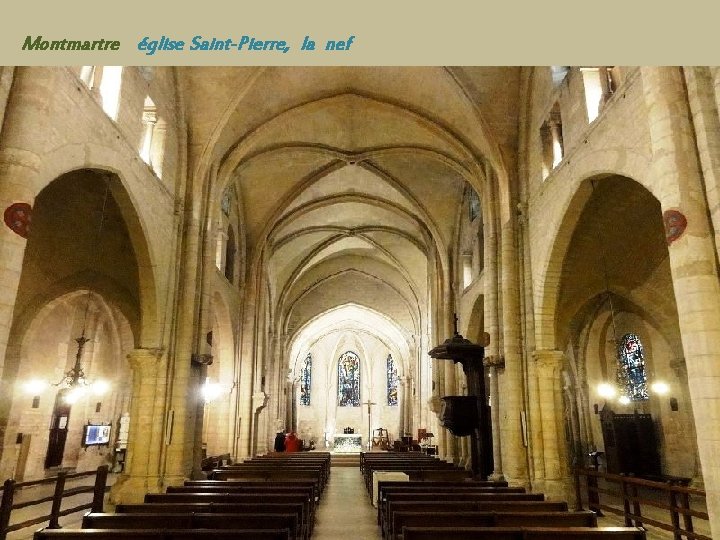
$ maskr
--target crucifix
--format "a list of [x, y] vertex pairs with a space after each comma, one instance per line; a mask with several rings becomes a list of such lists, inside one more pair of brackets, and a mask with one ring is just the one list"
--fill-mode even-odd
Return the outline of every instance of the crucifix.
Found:
[[363, 405], [367, 405], [368, 419], [368, 450], [371, 450], [372, 445], [371, 424], [371, 406], [377, 404], [374, 402], [372, 402], [368, 399], [369, 400], [361, 404]]

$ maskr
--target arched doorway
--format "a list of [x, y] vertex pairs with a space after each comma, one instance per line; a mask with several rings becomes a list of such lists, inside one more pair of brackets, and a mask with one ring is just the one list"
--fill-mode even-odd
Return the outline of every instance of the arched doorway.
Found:
[[[589, 180], [591, 192], [583, 207], [568, 210], [580, 212], [563, 261], [555, 318], [556, 342], [565, 356], [563, 388], [567, 436], [573, 460], [581, 462], [590, 451], [597, 450], [606, 453], [605, 466], [609, 471], [647, 475], [651, 473], [638, 465], [623, 464], [623, 430], [632, 442], [634, 454], [648, 454], [641, 462], [646, 463], [658, 456], [658, 466], [653, 468], [655, 474], [694, 477], [698, 474], [696, 441], [666, 243], [659, 203], [644, 187], [630, 179], [618, 176], [607, 176]], [[625, 351], [628, 336], [635, 336], [634, 343], [639, 344], [637, 360], [643, 362], [648, 393], [632, 392], [622, 379], [627, 377]], [[614, 430], [610, 424], [623, 422], [633, 426]]]
[[[46, 186], [35, 199], [32, 226], [26, 247], [2, 378], [3, 385], [12, 390], [2, 402], [5, 433], [0, 460], [0, 472], [9, 476], [19, 471], [24, 476], [43, 476], [43, 466], [86, 470], [113, 459], [113, 443], [119, 436], [120, 417], [129, 411], [131, 374], [125, 356], [137, 343], [140, 330], [140, 301], [139, 268], [125, 215], [113, 193], [122, 189], [118, 178], [103, 171], [83, 169], [64, 174]], [[89, 392], [79, 399], [70, 389], [64, 391], [61, 381], [70, 370], [80, 367], [87, 383], [103, 381], [109, 383], [104, 394]], [[112, 426], [112, 437], [107, 446], [98, 446], [82, 451], [84, 426], [89, 424], [108, 424]], [[80, 337], [85, 341], [80, 352], [77, 341]], [[73, 395], [75, 403], [66, 402]], [[49, 424], [57, 432], [48, 431]]]

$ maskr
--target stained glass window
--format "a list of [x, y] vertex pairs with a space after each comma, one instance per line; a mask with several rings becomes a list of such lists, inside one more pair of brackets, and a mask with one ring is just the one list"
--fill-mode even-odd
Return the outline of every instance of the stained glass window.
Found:
[[359, 357], [354, 352], [348, 351], [340, 356], [338, 364], [338, 406], [349, 406], [356, 407], [360, 406], [360, 374]]
[[480, 202], [479, 197], [477, 193], [474, 189], [470, 188], [469, 205], [469, 218], [471, 222], [475, 220], [478, 216], [480, 212]]
[[311, 383], [312, 361], [311, 353], [309, 353], [304, 360], [302, 366], [300, 373], [300, 404], [306, 406], [310, 406], [311, 394]]
[[629, 333], [624, 335], [620, 342], [618, 349], [619, 366], [618, 367], [618, 383], [624, 395], [632, 401], [640, 401], [649, 399], [645, 370], [644, 349], [640, 340], [636, 334]]
[[221, 209], [225, 216], [229, 216], [231, 203], [231, 198], [230, 191], [228, 188], [224, 193], [221, 202]]
[[391, 354], [389, 354], [386, 361], [387, 373], [387, 404], [390, 406], [394, 406], [398, 405], [398, 374], [394, 359], [392, 358]]

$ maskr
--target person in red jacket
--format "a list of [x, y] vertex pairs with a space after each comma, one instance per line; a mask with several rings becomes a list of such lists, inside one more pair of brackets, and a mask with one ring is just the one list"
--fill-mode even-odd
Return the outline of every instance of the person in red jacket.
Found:
[[286, 435], [285, 440], [285, 452], [299, 452], [301, 449], [301, 440], [297, 438], [296, 434], [293, 432], [291, 432]]

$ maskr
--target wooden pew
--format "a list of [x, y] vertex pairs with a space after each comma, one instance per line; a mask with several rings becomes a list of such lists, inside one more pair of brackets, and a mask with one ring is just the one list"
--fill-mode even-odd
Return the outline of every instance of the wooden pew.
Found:
[[209, 475], [209, 480], [230, 481], [240, 481], [245, 480], [271, 482], [280, 481], [300, 480], [309, 481], [317, 481], [319, 493], [323, 492], [325, 484], [316, 472], [305, 470], [293, 470], [274, 468], [248, 468], [246, 469], [215, 469]]
[[201, 488], [200, 492], [206, 488], [221, 487], [233, 487], [238, 486], [242, 488], [248, 488], [268, 486], [268, 485], [282, 487], [293, 487], [302, 486], [312, 488], [313, 497], [316, 501], [320, 499], [319, 484], [317, 480], [292, 479], [284, 481], [278, 480], [274, 480], [270, 482], [264, 481], [244, 480], [240, 479], [235, 481], [231, 480], [188, 480], [184, 482], [184, 486]]
[[380, 523], [387, 531], [388, 523], [391, 518], [392, 504], [400, 502], [435, 502], [439, 501], [452, 503], [453, 502], [479, 502], [504, 501], [527, 502], [544, 502], [544, 495], [540, 493], [486, 493], [482, 492], [454, 493], [444, 493], [440, 494], [434, 493], [395, 492], [386, 494], [379, 507], [380, 515]]
[[520, 512], [524, 513], [533, 512], [568, 512], [568, 504], [563, 501], [509, 501], [505, 500], [485, 501], [457, 501], [447, 500], [425, 501], [396, 501], [389, 505], [387, 512], [383, 517], [381, 525], [384, 536], [389, 536], [392, 517], [395, 512], [461, 512], [465, 511], [480, 512]]
[[478, 540], [482, 539], [493, 540], [586, 540], [590, 539], [633, 540], [645, 540], [645, 531], [637, 528], [615, 527], [588, 528], [580, 527], [554, 528], [512, 528], [498, 527], [494, 528], [482, 527], [464, 527], [455, 529], [439, 527], [404, 527], [403, 532], [403, 540]]
[[246, 514], [240, 513], [146, 513], [141, 514], [113, 513], [88, 513], [83, 517], [82, 528], [87, 529], [234, 529], [289, 529], [291, 540], [296, 540], [302, 537], [297, 514], [261, 513]]
[[306, 517], [306, 521], [309, 531], [312, 532], [314, 521], [314, 501], [311, 501], [309, 496], [302, 494], [264, 493], [167, 493], [163, 494], [146, 494], [145, 503], [256, 503], [260, 504], [273, 503], [300, 503], [304, 505], [303, 517]]
[[[395, 490], [399, 488], [409, 491], [415, 490], [420, 491], [429, 491], [439, 487], [439, 489], [472, 487], [477, 488], [509, 488], [507, 482], [503, 481], [487, 481], [465, 480], [415, 481], [411, 480], [407, 481], [381, 480], [378, 483], [378, 500], [381, 500], [384, 492]], [[525, 488], [515, 488], [519, 490]]]
[[119, 514], [131, 514], [160, 513], [164, 512], [173, 513], [181, 512], [188, 513], [228, 513], [232, 514], [245, 513], [268, 513], [293, 514], [298, 517], [299, 525], [299, 536], [309, 539], [310, 533], [307, 510], [303, 503], [141, 503], [139, 504], [118, 504], [114, 511]]
[[165, 493], [240, 493], [277, 493], [300, 494], [305, 495], [314, 502], [317, 502], [315, 492], [313, 486], [277, 486], [272, 483], [266, 483], [262, 485], [245, 486], [239, 485], [215, 486], [168, 486]]
[[426, 482], [411, 483], [407, 481], [405, 486], [384, 486], [383, 489], [378, 489], [378, 501], [377, 499], [378, 514], [380, 514], [380, 508], [383, 502], [387, 499], [387, 495], [391, 493], [433, 493], [437, 494], [450, 493], [525, 493], [525, 487], [501, 487], [497, 488], [484, 486], [476, 486], [471, 483], [462, 483], [440, 486], [421, 486]]
[[128, 529], [43, 529], [34, 533], [33, 540], [94, 540], [98, 539], [109, 540], [289, 540], [289, 530], [278, 530], [266, 529], [262, 530], [204, 529], [195, 530], [175, 529], [158, 530]]
[[392, 517], [388, 538], [396, 540], [402, 537], [402, 527], [432, 527], [441, 524], [451, 524], [455, 527], [597, 527], [597, 519], [595, 513], [590, 511], [574, 512], [457, 512], [453, 511], [409, 512], [400, 512], [394, 511]]
[[366, 464], [364, 478], [367, 490], [370, 491], [372, 486], [372, 476], [373, 471], [394, 472], [403, 472], [409, 475], [411, 479], [419, 481], [426, 479], [431, 480], [462, 480], [466, 478], [471, 478], [472, 473], [445, 462], [439, 462], [435, 463], [426, 463], [420, 464], [416, 463], [370, 464]]
[[[420, 494], [431, 494], [436, 496], [436, 498], [445, 498], [445, 494], [453, 495], [462, 493], [493, 494], [507, 494], [511, 493], [520, 494], [524, 494], [526, 490], [522, 487], [517, 487], [513, 488], [507, 487], [496, 488], [483, 486], [474, 486], [471, 484], [458, 484], [442, 486], [421, 486], [411, 483], [406, 483], [406, 486], [385, 486], [381, 492], [380, 489], [377, 503], [378, 523], [382, 522], [383, 507], [389, 495], [398, 493], [411, 494], [415, 493]], [[532, 500], [537, 500], [538, 496], [535, 494]]]

